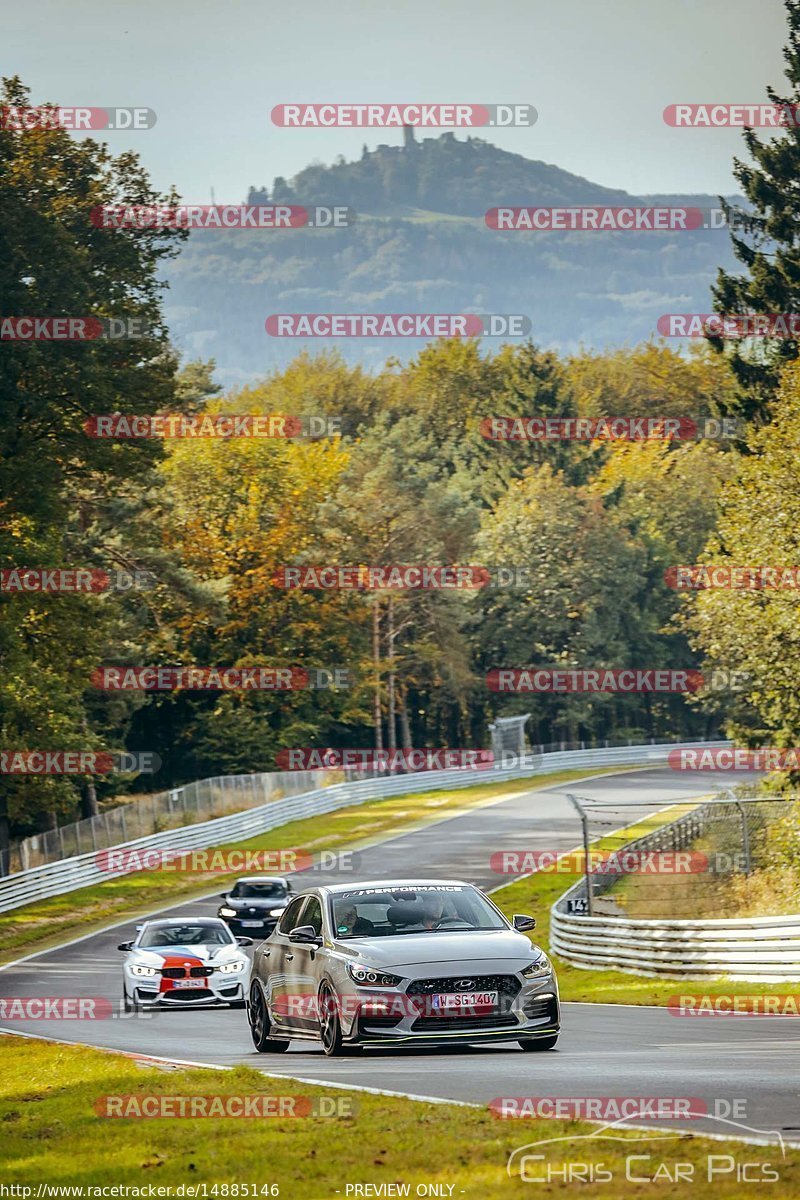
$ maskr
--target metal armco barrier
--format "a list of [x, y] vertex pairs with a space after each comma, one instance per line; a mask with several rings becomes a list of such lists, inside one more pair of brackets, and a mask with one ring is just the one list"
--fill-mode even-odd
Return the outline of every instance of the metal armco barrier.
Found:
[[[127, 848], [204, 849], [245, 840], [293, 821], [327, 813], [347, 806], [399, 795], [458, 788], [531, 777], [562, 769], [623, 765], [653, 765], [665, 763], [670, 751], [691, 746], [721, 747], [728, 744], [723, 741], [599, 748], [542, 754], [533, 765], [483, 770], [459, 769], [415, 773], [391, 777], [381, 777], [321, 787], [238, 813], [120, 843]], [[16, 873], [0, 880], [0, 912], [8, 911], [37, 900], [70, 892], [115, 877], [98, 862], [98, 854], [90, 852]]]
[[634, 920], [566, 915], [553, 907], [551, 919], [550, 948], [556, 955], [575, 966], [588, 969], [615, 969], [646, 976], [659, 976], [673, 979], [726, 976], [732, 980], [783, 981], [800, 980], [800, 915], [736, 919], [674, 920]]
[[[800, 914], [746, 918], [658, 919], [576, 914], [569, 908], [586, 897], [586, 883], [583, 879], [561, 895], [551, 909], [550, 949], [566, 962], [583, 969], [613, 969], [640, 975], [679, 979], [724, 976], [734, 981], [800, 981]], [[687, 835], [702, 828], [704, 810], [714, 808], [712, 803], [659, 828], [656, 832], [630, 842], [619, 850], [678, 849], [687, 844]]]

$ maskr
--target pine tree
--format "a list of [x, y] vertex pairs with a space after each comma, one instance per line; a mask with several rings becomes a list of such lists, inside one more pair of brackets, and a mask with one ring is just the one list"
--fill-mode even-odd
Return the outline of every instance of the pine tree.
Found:
[[[734, 253], [747, 270], [746, 275], [732, 275], [720, 269], [713, 291], [715, 311], [723, 314], [800, 313], [800, 124], [795, 124], [795, 114], [800, 112], [800, 0], [785, 0], [790, 36], [784, 51], [788, 87], [782, 95], [768, 85], [767, 94], [772, 103], [786, 108], [790, 118], [784, 133], [761, 142], [751, 127], [744, 130], [744, 141], [754, 163], [750, 164], [734, 159], [734, 174], [749, 204], [746, 212], [721, 201], [730, 225]], [[728, 357], [740, 388], [737, 414], [757, 424], [768, 422], [782, 364], [800, 355], [798, 339], [780, 338], [745, 341], [711, 338], [711, 346]]]

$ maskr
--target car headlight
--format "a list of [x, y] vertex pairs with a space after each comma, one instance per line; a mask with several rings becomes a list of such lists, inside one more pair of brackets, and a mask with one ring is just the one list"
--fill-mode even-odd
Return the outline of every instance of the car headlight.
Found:
[[159, 971], [155, 967], [138, 964], [134, 964], [131, 969], [133, 974], [139, 976], [145, 976], [152, 977], [158, 975]]
[[235, 973], [245, 969], [248, 965], [246, 960], [234, 960], [234, 961], [223, 964], [219, 967], [219, 971], [223, 973]]
[[222, 917], [228, 917], [228, 918], [237, 916], [237, 911], [229, 907], [221, 907], [218, 914]]
[[402, 977], [361, 966], [347, 964], [347, 971], [351, 979], [361, 986], [376, 986], [393, 987], [399, 985], [402, 981]]
[[535, 960], [522, 969], [520, 973], [525, 979], [530, 979], [543, 977], [551, 973], [551, 964], [549, 958], [544, 954]]
[[269, 915], [273, 917], [279, 917], [285, 910], [285, 905], [284, 907], [276, 908], [269, 911]]

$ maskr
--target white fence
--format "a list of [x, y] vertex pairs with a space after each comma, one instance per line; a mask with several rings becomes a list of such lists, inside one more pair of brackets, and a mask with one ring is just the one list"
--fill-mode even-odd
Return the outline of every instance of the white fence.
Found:
[[[327, 813], [347, 806], [392, 796], [466, 787], [535, 776], [556, 770], [623, 765], [654, 765], [666, 762], [669, 751], [695, 745], [722, 746], [728, 743], [684, 743], [600, 748], [542, 754], [531, 764], [484, 770], [459, 769], [416, 773], [335, 784], [278, 800], [250, 810], [120, 843], [128, 848], [203, 849], [245, 840], [293, 821]], [[73, 891], [114, 877], [103, 861], [105, 856], [89, 852], [16, 873], [0, 880], [0, 912], [10, 910], [40, 899]]]

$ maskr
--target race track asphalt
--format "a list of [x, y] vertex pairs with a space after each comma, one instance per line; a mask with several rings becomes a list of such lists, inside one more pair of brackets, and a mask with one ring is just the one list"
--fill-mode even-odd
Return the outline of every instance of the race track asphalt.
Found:
[[[501, 1096], [572, 1097], [690, 1097], [703, 1101], [708, 1111], [730, 1115], [730, 1104], [739, 1101], [739, 1125], [708, 1116], [691, 1122], [691, 1128], [730, 1136], [800, 1143], [800, 1020], [789, 1017], [674, 1017], [665, 1008], [564, 1003], [562, 1034], [556, 1051], [529, 1054], [514, 1043], [452, 1050], [376, 1051], [330, 1060], [313, 1044], [296, 1041], [285, 1055], [257, 1055], [252, 1046], [244, 1012], [223, 1010], [172, 1011], [124, 1016], [115, 1009], [121, 993], [121, 956], [115, 947], [135, 934], [133, 921], [0, 969], [0, 996], [106, 996], [115, 1002], [113, 1018], [93, 1021], [3, 1021], [2, 1029], [186, 1062], [223, 1066], [246, 1064], [273, 1074], [333, 1085], [363, 1087], [481, 1105]], [[523, 847], [566, 850], [579, 843], [580, 826], [565, 792], [614, 803], [607, 817], [620, 827], [649, 811], [741, 780], [719, 773], [709, 780], [659, 767], [611, 774], [539, 789], [520, 782], [520, 793], [376, 844], [360, 852], [353, 880], [385, 877], [462, 878], [490, 890], [507, 881], [490, 870], [489, 855], [499, 850]], [[166, 909], [165, 913], [215, 914], [219, 901], [216, 896]], [[675, 991], [703, 991], [702, 984], [675, 983]], [[776, 985], [776, 991], [793, 991], [792, 985]]]

